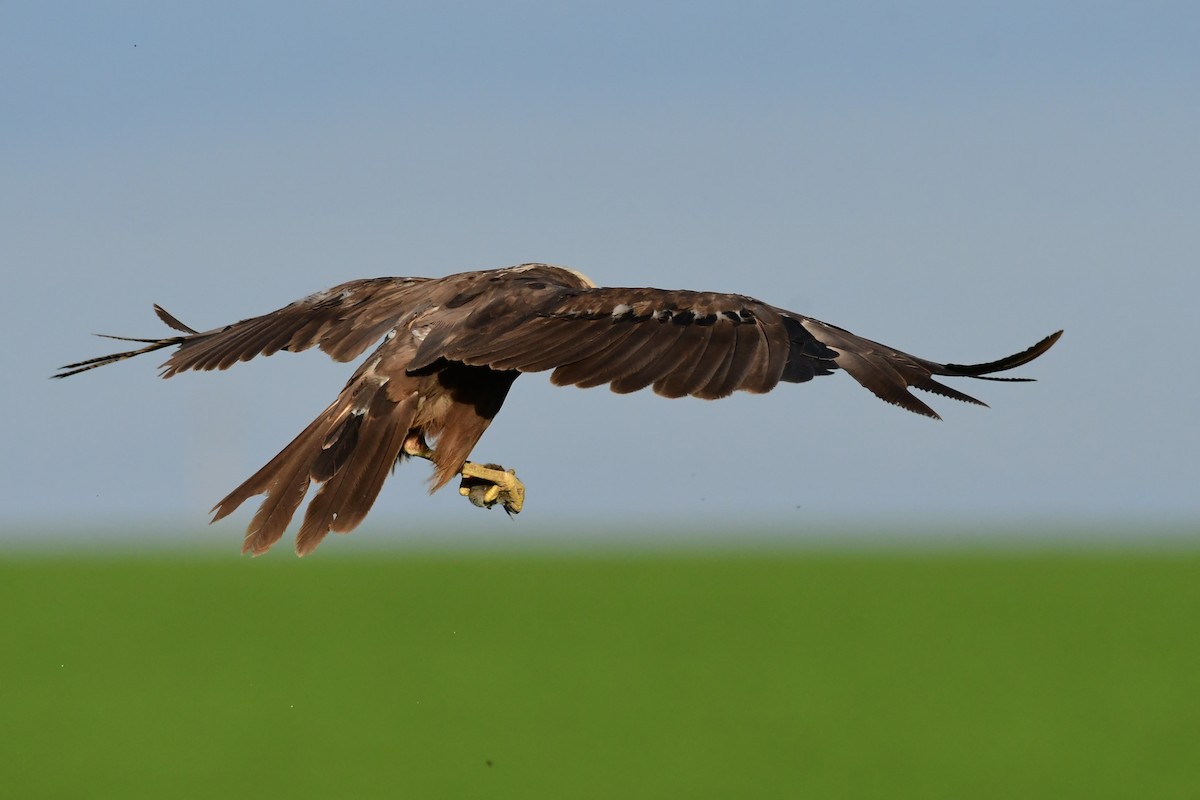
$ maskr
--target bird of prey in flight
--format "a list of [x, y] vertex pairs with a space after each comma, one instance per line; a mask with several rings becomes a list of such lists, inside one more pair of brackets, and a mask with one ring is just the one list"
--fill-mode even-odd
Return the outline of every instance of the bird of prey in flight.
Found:
[[432, 461], [431, 492], [461, 474], [460, 493], [482, 507], [500, 504], [511, 514], [521, 511], [525, 489], [513, 470], [466, 460], [503, 403], [513, 381], [522, 373], [550, 370], [552, 384], [590, 387], [606, 384], [618, 394], [649, 388], [666, 397], [722, 398], [740, 390], [763, 394], [782, 382], [801, 383], [842, 369], [881, 399], [930, 418], [939, 416], [909, 389], [915, 388], [969, 403], [984, 403], [933, 378], [943, 376], [1019, 381], [991, 376], [1037, 359], [1059, 339], [1060, 330], [1020, 353], [981, 364], [944, 364], [909, 355], [824, 322], [741, 295], [679, 290], [601, 287], [573, 269], [532, 262], [502, 269], [466, 272], [440, 278], [386, 277], [349, 281], [266, 314], [199, 332], [155, 305], [157, 316], [180, 335], [154, 339], [108, 337], [144, 344], [140, 348], [66, 365], [55, 377], [61, 378], [163, 348], [177, 348], [162, 366], [162, 378], [189, 370], [223, 369], [258, 356], [317, 347], [339, 362], [350, 361], [380, 342], [350, 378], [335, 400], [281, 452], [213, 507], [214, 523], [254, 495], [267, 496], [247, 529], [242, 552], [263, 553], [280, 539], [313, 482], [321, 486], [308, 505], [295, 545], [298, 555], [310, 553], [328, 532], [348, 533], [364, 520], [390, 470], [410, 456]]

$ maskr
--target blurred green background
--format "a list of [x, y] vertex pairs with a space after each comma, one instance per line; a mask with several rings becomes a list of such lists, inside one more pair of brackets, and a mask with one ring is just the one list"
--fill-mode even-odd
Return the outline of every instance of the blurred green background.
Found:
[[4, 782], [11, 797], [924, 797], [1200, 797], [1200, 555], [1188, 545], [1154, 549], [1053, 547], [999, 549], [766, 547], [748, 551], [555, 550], [387, 551], [347, 547], [298, 561], [283, 547], [256, 561], [223, 550], [84, 557], [24, 552], [0, 558]]

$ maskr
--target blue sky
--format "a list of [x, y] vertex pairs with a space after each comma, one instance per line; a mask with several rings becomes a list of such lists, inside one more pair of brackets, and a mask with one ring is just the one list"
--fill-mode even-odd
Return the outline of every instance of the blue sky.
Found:
[[[224, 372], [157, 380], [154, 356], [57, 383], [45, 379], [59, 364], [108, 351], [90, 332], [157, 336], [153, 301], [200, 329], [260, 313], [351, 277], [434, 274], [538, 260], [572, 265], [604, 284], [743, 291], [931, 359], [962, 362], [1001, 357], [1062, 326], [1068, 332], [1053, 352], [1021, 371], [1037, 384], [958, 383], [993, 406], [983, 410], [933, 398], [946, 420], [936, 424], [879, 402], [844, 375], [715, 403], [550, 387], [544, 375], [523, 378], [475, 455], [517, 468], [530, 490], [520, 527], [583, 520], [592, 528], [740, 526], [742, 519], [799, 530], [826, 523], [894, 519], [909, 527], [961, 519], [982, 526], [1030, 521], [1196, 522], [1199, 382], [1192, 361], [1200, 247], [1200, 13], [1190, 3], [854, 3], [824, 4], [669, 3], [205, 4], [13, 2], [0, 8], [0, 212], [10, 325], [5, 360], [7, 437], [0, 518], [10, 533], [40, 523], [166, 519], [200, 526], [210, 505], [268, 459], [331, 400], [352, 368], [312, 354], [268, 358]], [[390, 528], [513, 529], [500, 515], [476, 511], [450, 491], [424, 496], [425, 465], [408, 464], [389, 481], [369, 521]], [[218, 531], [237, 541], [251, 508]]]

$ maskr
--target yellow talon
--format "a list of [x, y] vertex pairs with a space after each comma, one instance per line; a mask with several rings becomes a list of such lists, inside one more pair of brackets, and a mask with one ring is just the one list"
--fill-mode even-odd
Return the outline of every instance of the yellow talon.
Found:
[[489, 508], [500, 502], [509, 515], [520, 513], [523, 506], [525, 491], [523, 483], [516, 478], [515, 470], [510, 469], [506, 470], [495, 464], [482, 465], [471, 462], [465, 462], [461, 470], [462, 479], [459, 490], [460, 495], [467, 497], [477, 506]]

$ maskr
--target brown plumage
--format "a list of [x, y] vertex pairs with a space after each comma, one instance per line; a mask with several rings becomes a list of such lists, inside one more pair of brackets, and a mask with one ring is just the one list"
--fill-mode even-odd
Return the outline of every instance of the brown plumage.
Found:
[[338, 361], [350, 361], [383, 340], [353, 375], [333, 403], [273, 459], [213, 507], [215, 522], [254, 495], [267, 495], [247, 531], [243, 551], [263, 553], [280, 538], [314, 481], [321, 487], [308, 506], [295, 546], [300, 555], [310, 552], [328, 532], [349, 532], [365, 518], [393, 464], [411, 454], [433, 460], [432, 492], [458, 475], [520, 373], [550, 370], [553, 384], [588, 387], [606, 384], [621, 394], [649, 387], [667, 397], [721, 398], [737, 391], [768, 392], [781, 382], [801, 383], [842, 368], [879, 398], [930, 418], [939, 416], [909, 390], [915, 388], [983, 406], [983, 402], [934, 380], [934, 375], [1018, 381], [990, 376], [1036, 359], [1058, 340], [1061, 330], [1026, 350], [992, 362], [970, 365], [942, 364], [909, 355], [817, 320], [740, 295], [645, 288], [600, 288], [574, 270], [543, 264], [527, 264], [509, 268], [462, 273], [441, 278], [378, 278], [351, 281], [307, 297], [268, 314], [207, 331], [196, 331], [155, 305], [159, 319], [181, 335], [160, 339], [115, 338], [143, 343], [145, 347], [67, 365], [55, 377], [61, 378], [162, 348], [178, 348], [162, 366], [163, 378], [188, 370], [224, 369], [257, 356], [317, 347]]

